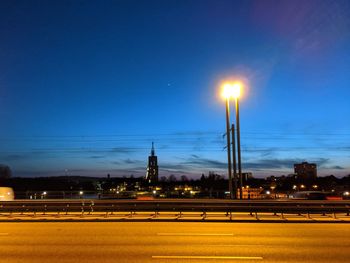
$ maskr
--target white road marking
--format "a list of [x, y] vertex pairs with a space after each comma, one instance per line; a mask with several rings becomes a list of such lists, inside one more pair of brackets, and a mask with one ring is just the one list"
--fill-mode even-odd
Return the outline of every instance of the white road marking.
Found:
[[[205, 245], [208, 247], [253, 247], [251, 246], [256, 247], [265, 247], [268, 245], [263, 245], [259, 244], [255, 245], [256, 244], [224, 244], [220, 245]], [[198, 245], [201, 246], [203, 245]]]
[[233, 236], [233, 234], [231, 233], [157, 233], [158, 236]]
[[261, 260], [264, 258], [262, 257], [248, 257], [242, 256], [152, 256], [153, 259], [210, 259], [229, 260]]

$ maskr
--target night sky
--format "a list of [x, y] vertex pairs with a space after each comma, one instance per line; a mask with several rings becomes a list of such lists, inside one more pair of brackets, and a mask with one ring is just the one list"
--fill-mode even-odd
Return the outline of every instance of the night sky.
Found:
[[0, 8], [0, 163], [10, 165], [14, 176], [78, 175], [101, 176], [144, 175], [152, 141], [154, 141], [161, 175], [186, 175], [196, 178], [209, 171], [226, 174], [225, 104], [219, 95], [220, 82], [226, 79], [239, 79], [246, 82], [240, 104], [242, 156], [243, 170], [258, 177], [293, 173], [294, 162], [308, 161], [317, 163], [319, 175], [348, 175], [350, 171], [350, 1], [326, 1], [224, 1], [183, 1], [179, 0], [143, 1], [65, 1], [1, 0]]

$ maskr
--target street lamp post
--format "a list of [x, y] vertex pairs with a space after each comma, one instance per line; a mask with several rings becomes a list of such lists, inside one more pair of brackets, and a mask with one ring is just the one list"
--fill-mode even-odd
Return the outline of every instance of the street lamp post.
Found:
[[242, 190], [243, 186], [242, 173], [241, 160], [241, 156], [240, 137], [240, 127], [239, 108], [239, 96], [236, 96], [235, 99], [236, 113], [236, 117], [237, 135], [237, 151], [238, 163], [239, 181], [240, 195], [240, 199], [242, 199], [243, 195]]
[[[241, 156], [240, 133], [240, 129], [239, 106], [239, 98], [241, 94], [241, 83], [235, 82], [237, 83], [225, 83], [223, 86], [223, 95], [226, 99], [226, 112], [227, 144], [228, 167], [230, 198], [233, 199], [233, 194], [231, 162], [230, 147], [230, 119], [229, 104], [229, 100], [232, 96], [235, 100], [236, 120], [237, 147], [237, 151], [238, 171], [239, 178], [240, 200], [243, 196], [243, 184], [242, 173]], [[232, 135], [234, 166], [235, 184], [235, 191], [237, 191], [237, 187], [236, 160], [235, 150], [236, 146], [234, 133], [235, 133], [234, 125], [233, 124], [231, 129]]]
[[233, 123], [231, 126], [232, 144], [232, 149], [233, 167], [233, 181], [234, 179], [233, 191], [234, 199], [237, 199], [237, 164], [236, 159], [237, 161], [236, 155], [235, 130], [235, 126]]
[[231, 156], [230, 143], [231, 145], [230, 138], [230, 120], [229, 101], [229, 97], [227, 97], [226, 100], [226, 129], [227, 145], [227, 149], [228, 165], [228, 169], [229, 185], [230, 199], [233, 199], [232, 178], [231, 160]]
[[[232, 188], [232, 175], [231, 166], [230, 145], [230, 140], [229, 135], [230, 131], [229, 124], [229, 98], [233, 97], [235, 100], [236, 119], [237, 149], [238, 173], [239, 178], [240, 200], [243, 196], [242, 187], [243, 189], [242, 171], [241, 158], [240, 135], [240, 130], [239, 107], [239, 99], [241, 91], [241, 84], [236, 82], [237, 83], [225, 83], [223, 86], [223, 94], [226, 99], [226, 114], [227, 136], [228, 134], [227, 142], [228, 158], [229, 180], [229, 186], [231, 199], [233, 197]], [[234, 133], [235, 133], [234, 125], [233, 124], [231, 129], [232, 135], [233, 153], [234, 163], [235, 187], [235, 191], [237, 191], [237, 187], [236, 160], [235, 150], [236, 146]]]
[[229, 100], [232, 95], [231, 92], [231, 85], [229, 84], [224, 84], [222, 89], [222, 93], [223, 97], [226, 99], [226, 130], [227, 144], [227, 148], [228, 168], [228, 173], [229, 187], [230, 199], [233, 199], [232, 173], [231, 162], [231, 151], [230, 132], [230, 117]]

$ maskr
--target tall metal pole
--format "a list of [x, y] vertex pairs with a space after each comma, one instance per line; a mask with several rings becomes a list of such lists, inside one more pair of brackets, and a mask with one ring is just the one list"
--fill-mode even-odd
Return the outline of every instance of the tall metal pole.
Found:
[[236, 151], [235, 134], [235, 127], [233, 123], [231, 126], [232, 144], [232, 149], [233, 167], [233, 179], [234, 177], [233, 195], [234, 199], [237, 199], [237, 170], [236, 155]]
[[236, 103], [236, 116], [237, 134], [237, 147], [238, 161], [239, 179], [240, 197], [241, 200], [243, 197], [242, 189], [243, 187], [242, 172], [241, 161], [241, 157], [240, 138], [240, 128], [239, 109], [239, 100], [237, 97], [235, 101]]
[[232, 184], [232, 174], [231, 163], [231, 159], [230, 140], [230, 119], [229, 102], [229, 98], [227, 98], [226, 101], [226, 126], [227, 148], [228, 165], [229, 189], [230, 195], [230, 199], [233, 199]]

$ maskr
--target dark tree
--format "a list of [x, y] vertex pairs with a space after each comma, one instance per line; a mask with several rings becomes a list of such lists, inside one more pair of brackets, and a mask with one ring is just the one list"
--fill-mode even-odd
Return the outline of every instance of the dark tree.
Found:
[[12, 173], [10, 167], [5, 165], [0, 164], [0, 179], [7, 179], [11, 177]]

